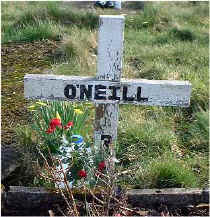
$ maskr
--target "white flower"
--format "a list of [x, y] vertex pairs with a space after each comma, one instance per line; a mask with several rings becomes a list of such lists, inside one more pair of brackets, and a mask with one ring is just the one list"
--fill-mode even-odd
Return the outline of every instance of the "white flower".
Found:
[[86, 147], [86, 152], [89, 153], [91, 153], [91, 148], [89, 146], [87, 149]]
[[118, 163], [120, 162], [117, 158], [113, 157], [112, 160], [113, 162]]
[[74, 145], [73, 145], [69, 147], [65, 147], [65, 151], [69, 154], [75, 150], [75, 149]]
[[62, 143], [65, 145], [69, 144], [68, 140], [66, 138], [64, 134], [62, 137]]
[[89, 160], [90, 165], [92, 165], [94, 163], [92, 158], [90, 159]]

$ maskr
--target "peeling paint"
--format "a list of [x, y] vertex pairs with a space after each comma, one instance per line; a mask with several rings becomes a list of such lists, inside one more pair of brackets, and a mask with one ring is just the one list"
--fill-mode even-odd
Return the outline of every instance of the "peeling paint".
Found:
[[181, 106], [185, 107], [190, 104], [191, 85], [189, 82], [183, 81], [166, 81], [160, 80], [160, 81], [140, 79], [138, 80], [131, 79], [129, 80], [121, 79], [121, 82], [98, 80], [92, 77], [67, 76], [45, 75], [26, 75], [24, 81], [24, 87], [25, 97], [28, 99], [54, 100], [73, 101], [91, 101], [96, 103], [105, 104], [107, 103], [116, 104], [154, 105], [165, 106]]

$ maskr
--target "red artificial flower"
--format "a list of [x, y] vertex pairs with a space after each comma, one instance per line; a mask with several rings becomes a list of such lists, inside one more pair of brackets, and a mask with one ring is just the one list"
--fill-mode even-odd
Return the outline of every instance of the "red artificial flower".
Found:
[[104, 161], [103, 161], [99, 163], [98, 166], [98, 170], [100, 171], [104, 170], [104, 169], [106, 166]]
[[61, 121], [59, 118], [53, 118], [50, 122], [50, 128], [54, 130], [55, 130], [56, 127], [62, 128]]
[[45, 132], [48, 134], [50, 134], [54, 132], [55, 128], [53, 129], [54, 128], [50, 128]]
[[73, 126], [73, 122], [68, 122], [66, 126], [64, 126], [64, 129], [68, 129]]
[[87, 174], [85, 170], [81, 170], [78, 172], [78, 176], [81, 178], [86, 178], [87, 176]]

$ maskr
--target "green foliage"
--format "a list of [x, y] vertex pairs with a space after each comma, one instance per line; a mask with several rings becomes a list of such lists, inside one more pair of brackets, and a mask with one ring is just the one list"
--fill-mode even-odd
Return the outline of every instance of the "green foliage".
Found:
[[182, 41], [193, 41], [195, 38], [195, 36], [190, 29], [183, 29], [181, 30], [175, 27], [173, 28], [169, 31], [169, 35], [171, 35], [173, 37]]
[[[56, 40], [60, 39], [59, 37], [63, 34], [62, 25], [73, 26], [77, 26], [77, 28], [81, 28], [94, 29], [98, 26], [98, 17], [92, 13], [85, 12], [81, 13], [74, 12], [70, 7], [62, 8], [60, 4], [56, 2], [42, 2], [39, 4], [34, 4], [26, 3], [21, 6], [25, 9], [20, 14], [16, 12], [16, 16], [14, 16], [13, 20], [7, 17], [7, 13], [10, 9], [8, 8], [6, 4], [2, 4], [5, 10], [3, 16], [4, 22], [2, 26], [2, 42], [7, 43], [13, 41], [31, 41], [45, 39], [51, 39]], [[20, 11], [21, 5], [22, 4], [13, 3], [17, 5]]]
[[196, 187], [198, 184], [198, 179], [194, 173], [191, 170], [183, 161], [175, 159], [174, 159], [169, 153], [167, 157], [162, 156], [162, 157], [152, 161], [149, 164], [142, 175], [142, 177], [140, 174], [139, 178], [142, 183], [142, 187], [147, 188], [169, 188]]
[[57, 3], [57, 5], [53, 3], [48, 5], [47, 10], [50, 17], [54, 20], [59, 23], [65, 23], [69, 25], [77, 26], [77, 28], [82, 28], [95, 29], [98, 25], [98, 16], [95, 15], [95, 14], [88, 12], [81, 12], [79, 13], [75, 12], [71, 9], [62, 9]]
[[[192, 84], [192, 90], [191, 103], [190, 107], [194, 112], [198, 112], [200, 109], [200, 108], [204, 110], [208, 110], [209, 106], [209, 103], [208, 99], [209, 93], [207, 86], [204, 82], [200, 80], [200, 78], [198, 79], [193, 81]], [[203, 74], [198, 75], [201, 77], [202, 75]]]
[[144, 10], [140, 12], [139, 13], [137, 16], [131, 17], [127, 17], [126, 20], [125, 26], [126, 28], [137, 29], [145, 28], [154, 26], [159, 20], [158, 19], [157, 13], [158, 13], [157, 9], [151, 5], [146, 5], [144, 8]]
[[78, 56], [78, 52], [77, 49], [72, 42], [68, 42], [70, 43], [66, 44], [65, 49], [65, 53], [67, 56], [67, 57], [72, 59], [73, 58], [77, 56]]
[[203, 27], [204, 26], [208, 26], [208, 23], [204, 22], [204, 19], [209, 16], [209, 7], [208, 3], [203, 1], [204, 2], [196, 2], [196, 5], [194, 6], [188, 4], [188, 6], [187, 7], [183, 7], [183, 5], [184, 4], [178, 5], [182, 7], [179, 11], [178, 14], [179, 15], [178, 19], [184, 21], [182, 22], [187, 22], [188, 24], [199, 25]]
[[24, 162], [27, 160], [28, 163], [28, 158], [31, 160], [30, 165], [26, 165], [25, 162], [24, 164], [27, 168], [28, 169], [32, 167], [33, 167], [32, 162], [32, 161], [36, 161], [39, 155], [37, 149], [37, 145], [38, 145], [40, 141], [33, 129], [32, 130], [31, 125], [19, 125], [15, 128], [15, 132], [17, 136], [18, 143], [17, 145], [19, 149], [22, 154], [23, 159], [23, 163]]
[[191, 156], [185, 159], [186, 163], [188, 166], [194, 173], [198, 178], [199, 176], [199, 186], [203, 188], [209, 187], [209, 156], [208, 154], [204, 156], [195, 154], [193, 156], [191, 153]]
[[198, 151], [203, 152], [207, 154], [209, 153], [209, 112], [207, 111], [203, 111], [195, 113], [195, 118], [194, 120], [189, 127], [189, 135], [190, 149], [193, 151]]
[[163, 123], [161, 123], [161, 119], [157, 120], [151, 120], [151, 118], [145, 122], [140, 124], [137, 124], [130, 122], [129, 123], [125, 130], [123, 126], [120, 127], [118, 135], [118, 141], [117, 156], [122, 159], [125, 165], [128, 163], [132, 163], [141, 159], [145, 157], [157, 157], [167, 151], [171, 149], [172, 144], [176, 142], [176, 136], [172, 130], [167, 126]]
[[75, 27], [70, 29], [65, 29], [69, 31], [69, 36], [65, 38], [61, 44], [61, 46], [57, 49], [53, 58], [55, 59], [55, 63], [57, 63], [59, 58], [60, 62], [60, 64], [56, 64], [55, 74], [68, 75], [74, 75], [78, 74], [81, 76], [90, 76], [95, 75], [96, 71], [96, 65], [97, 57], [96, 59], [97, 49], [97, 38], [96, 40], [97, 33], [96, 31], [92, 31], [85, 29], [79, 29]]
[[38, 140], [35, 135], [35, 134], [30, 125], [19, 125], [14, 129], [17, 136], [17, 142], [16, 146], [18, 150], [21, 154], [21, 166], [19, 170], [15, 175], [15, 179], [10, 183], [8, 184], [13, 185], [17, 185], [17, 181], [19, 185], [30, 186], [28, 185], [33, 186], [34, 179], [36, 179], [37, 174], [34, 165], [38, 158], [39, 160], [39, 155], [37, 149]]
[[[33, 124], [32, 126], [41, 139], [43, 143], [42, 149], [46, 152], [47, 151], [49, 146], [51, 152], [53, 153], [57, 153], [59, 148], [62, 144], [64, 134], [67, 139], [70, 139], [73, 134], [81, 134], [81, 133], [83, 129], [83, 134], [85, 131], [84, 124], [87, 118], [88, 114], [88, 109], [83, 105], [82, 105], [78, 107], [74, 104], [63, 102], [58, 102], [54, 101], [56, 102], [48, 102], [45, 107], [45, 105], [41, 106], [39, 110], [35, 111], [33, 115]], [[62, 127], [61, 129], [57, 127], [55, 131], [51, 133], [49, 133], [45, 132], [49, 129], [51, 120], [56, 117], [57, 113], [59, 114], [61, 119]], [[65, 130], [64, 128], [69, 122], [73, 122], [73, 126], [69, 129]], [[75, 112], [80, 110], [80, 113]]]
[[151, 30], [154, 29], [158, 31], [162, 31], [160, 30], [165, 29], [166, 25], [167, 27], [171, 21], [171, 17], [170, 14], [168, 14], [167, 10], [164, 10], [160, 5], [151, 3], [152, 2], [146, 2], [144, 5], [144, 9], [140, 11], [134, 16], [130, 16], [126, 17], [126, 22], [125, 24], [126, 28], [131, 29], [139, 30], [141, 29], [143, 31], [145, 29]]
[[59, 34], [57, 34], [57, 30], [53, 29], [53, 25], [50, 25], [50, 23], [43, 22], [45, 23], [40, 22], [39, 24], [28, 25], [24, 25], [23, 28], [15, 28], [11, 27], [7, 29], [8, 30], [4, 33], [3, 42], [4, 43], [10, 42], [12, 41], [16, 41], [31, 42], [37, 40], [47, 39], [58, 40], [59, 38]]
[[[70, 172], [67, 175], [68, 181], [72, 182], [73, 180], [73, 185], [74, 187], [82, 185], [81, 184], [81, 178], [78, 173], [82, 170], [86, 171], [87, 176], [84, 181], [89, 186], [93, 188], [101, 182], [96, 175], [96, 173], [100, 170], [101, 173], [106, 174], [108, 173], [108, 168], [105, 167], [108, 166], [109, 162], [109, 157], [110, 155], [108, 151], [109, 150], [97, 151], [92, 147], [92, 149], [89, 144], [84, 141], [83, 145], [79, 144], [71, 144], [71, 147], [74, 147], [72, 151], [66, 153], [62, 152], [63, 153], [59, 155], [63, 157], [62, 161], [63, 165], [67, 164]], [[100, 162], [104, 162], [104, 167], [101, 171], [99, 168], [99, 164]]]
[[150, 64], [152, 65], [147, 65], [149, 66], [143, 68], [145, 69], [140, 71], [139, 72], [136, 76], [138, 78], [146, 79], [153, 80], [151, 79], [156, 80], [161, 79], [161, 78], [163, 75], [162, 71], [154, 64]]
[[29, 127], [31, 126], [23, 125], [25, 126], [18, 125], [15, 129], [16, 135], [18, 136], [20, 143], [24, 146], [28, 146], [33, 147], [36, 143], [36, 142], [35, 138], [33, 134], [33, 130]]
[[180, 29], [176, 27], [170, 27], [170, 28], [166, 30], [168, 31], [164, 31], [157, 35], [157, 37], [153, 39], [153, 44], [158, 45], [162, 45], [170, 43], [173, 43], [177, 41], [188, 41], [192, 42], [193, 41], [198, 40], [202, 42], [202, 44], [205, 43], [206, 39], [202, 34], [202, 36], [198, 36], [200, 35], [194, 33], [191, 28], [188, 28]]
[[48, 16], [47, 18], [47, 14], [45, 9], [43, 8], [38, 8], [36, 6], [33, 10], [33, 8], [27, 9], [24, 14], [23, 12], [19, 18], [18, 17], [15, 23], [14, 21], [13, 28], [24, 28], [24, 26], [35, 25], [36, 25], [43, 21], [47, 23], [49, 21], [50, 21]]

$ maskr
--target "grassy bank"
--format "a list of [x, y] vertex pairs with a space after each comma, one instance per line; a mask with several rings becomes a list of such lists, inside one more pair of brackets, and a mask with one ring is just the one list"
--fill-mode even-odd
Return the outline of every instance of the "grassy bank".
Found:
[[135, 170], [134, 174], [121, 181], [127, 183], [132, 183], [140, 188], [147, 187], [203, 187], [207, 185], [208, 177], [209, 135], [208, 99], [209, 45], [209, 10], [207, 2], [198, 2], [194, 5], [190, 2], [175, 2], [145, 3], [144, 10], [137, 7], [130, 9], [129, 5], [120, 12], [109, 10], [92, 9], [87, 11], [76, 9], [69, 3], [44, 2], [40, 3], [32, 2], [2, 2], [2, 43], [15, 42], [28, 42], [45, 39], [59, 40], [60, 44], [57, 50], [50, 59], [54, 74], [77, 75], [96, 75], [97, 49], [97, 27], [99, 14], [115, 14], [122, 13], [126, 15], [123, 72], [123, 78], [134, 78], [174, 80], [189, 80], [192, 84], [191, 104], [189, 108], [135, 106], [125, 105], [120, 106], [120, 112], [117, 151], [117, 155], [120, 159], [123, 167]]

